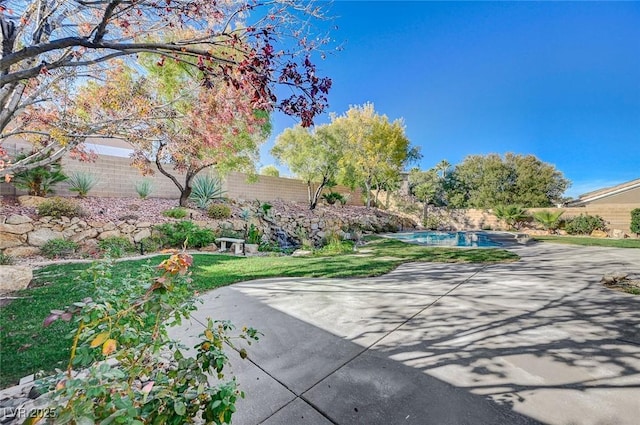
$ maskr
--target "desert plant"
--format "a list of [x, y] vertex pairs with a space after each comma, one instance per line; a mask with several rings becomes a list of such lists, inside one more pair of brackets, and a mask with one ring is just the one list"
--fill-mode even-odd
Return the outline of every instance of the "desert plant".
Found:
[[559, 227], [560, 223], [560, 218], [564, 212], [563, 210], [553, 212], [548, 210], [536, 211], [538, 212], [533, 213], [534, 220], [542, 225], [544, 229], [551, 233]]
[[222, 183], [219, 178], [211, 175], [199, 175], [193, 180], [192, 191], [190, 197], [191, 200], [195, 202], [198, 208], [205, 209], [208, 207], [211, 202], [217, 199], [221, 199], [223, 194], [227, 191], [222, 190]]
[[231, 209], [228, 205], [220, 203], [212, 203], [208, 208], [207, 213], [210, 218], [217, 219], [226, 219], [231, 217]]
[[567, 219], [565, 222], [564, 228], [568, 234], [574, 235], [578, 234], [587, 235], [591, 234], [595, 230], [606, 230], [606, 225], [602, 217], [595, 215], [596, 216], [580, 214], [581, 215]]
[[131, 252], [135, 251], [135, 247], [126, 237], [116, 236], [112, 236], [99, 241], [98, 244], [99, 248], [107, 255], [113, 258], [119, 258], [123, 256], [126, 252]]
[[302, 249], [307, 250], [313, 250], [314, 246], [313, 242], [309, 236], [308, 232], [305, 227], [299, 226], [296, 229], [295, 233], [300, 242]]
[[272, 205], [268, 203], [263, 203], [260, 205], [260, 209], [261, 209], [264, 216], [269, 216]]
[[246, 242], [249, 244], [260, 244], [261, 240], [261, 233], [256, 226], [252, 223], [249, 228], [247, 232]]
[[[189, 270], [193, 260], [189, 255], [182, 253], [172, 255], [155, 269], [149, 266], [142, 268], [137, 275], [113, 281], [109, 264], [97, 264], [84, 275], [85, 281], [93, 286], [93, 297], [83, 299], [62, 310], [55, 310], [44, 320], [44, 326], [50, 326], [58, 320], [75, 321], [77, 328], [70, 336], [72, 340], [68, 365], [65, 371], [37, 383], [41, 392], [50, 391], [51, 412], [55, 415], [55, 423], [85, 423], [174, 424], [191, 423], [200, 418], [207, 423], [230, 423], [237, 399], [243, 397], [235, 379], [225, 380], [223, 373], [228, 362], [223, 346], [235, 348], [231, 337], [234, 327], [230, 322], [209, 320], [195, 347], [196, 354], [191, 358], [184, 346], [168, 337], [168, 328], [188, 318], [195, 309]], [[244, 328], [235, 337], [250, 343], [259, 339], [259, 332], [251, 328]], [[246, 349], [238, 349], [241, 358], [246, 358]], [[112, 363], [104, 360], [118, 359]]]
[[44, 201], [36, 209], [39, 216], [50, 216], [55, 218], [59, 218], [63, 216], [70, 217], [78, 217], [83, 215], [83, 212], [80, 206], [72, 200], [60, 197], [54, 197]]
[[322, 256], [330, 256], [343, 254], [348, 253], [352, 253], [354, 248], [354, 241], [346, 241], [342, 240], [338, 232], [330, 230], [327, 233], [323, 241], [323, 246], [319, 249], [315, 251], [315, 254]]
[[13, 257], [9, 255], [4, 253], [5, 252], [0, 252], [0, 265], [10, 265], [14, 263], [14, 259]]
[[[27, 190], [28, 194], [34, 196], [39, 196], [44, 197], [53, 192], [53, 185], [67, 179], [67, 177], [61, 170], [61, 166], [59, 162], [54, 162], [52, 164], [41, 166], [15, 174], [12, 179], [12, 183], [18, 188]], [[21, 154], [16, 157], [16, 161], [22, 160], [28, 156], [24, 154]]]
[[169, 223], [165, 223], [156, 227], [157, 230], [163, 234], [169, 246], [174, 247], [181, 247], [185, 246], [197, 248], [201, 248], [214, 242], [215, 238], [213, 233], [210, 229], [202, 228], [190, 221], [184, 220], [179, 222]]
[[166, 217], [177, 219], [181, 219], [185, 217], [186, 217], [187, 213], [186, 209], [182, 207], [175, 207], [166, 210], [162, 212], [162, 215]]
[[45, 257], [50, 258], [62, 258], [66, 257], [75, 253], [79, 246], [77, 243], [72, 241], [61, 238], [55, 238], [47, 241], [41, 248], [41, 252]]
[[158, 235], [148, 237], [144, 238], [139, 242], [142, 246], [142, 252], [153, 252], [157, 251], [161, 249], [165, 246], [166, 241], [163, 237]]
[[636, 233], [636, 235], [640, 234], [640, 208], [636, 208], [631, 211], [631, 219], [630, 228], [631, 232]]
[[521, 224], [529, 218], [528, 214], [527, 214], [525, 209], [519, 206], [515, 205], [498, 205], [493, 210], [494, 215], [499, 219], [505, 222], [505, 223], [509, 229], [515, 228], [519, 228]]
[[138, 195], [141, 199], [146, 199], [149, 195], [153, 189], [153, 185], [151, 181], [147, 179], [143, 179], [135, 184], [135, 189]]
[[73, 192], [77, 192], [79, 197], [85, 197], [92, 188], [96, 185], [98, 181], [96, 177], [92, 174], [87, 172], [79, 171], [73, 173], [69, 176], [68, 181], [70, 185], [69, 190]]
[[333, 205], [337, 202], [340, 202], [343, 206], [346, 202], [346, 201], [343, 196], [339, 193], [335, 192], [330, 192], [322, 195], [322, 197], [329, 205]]

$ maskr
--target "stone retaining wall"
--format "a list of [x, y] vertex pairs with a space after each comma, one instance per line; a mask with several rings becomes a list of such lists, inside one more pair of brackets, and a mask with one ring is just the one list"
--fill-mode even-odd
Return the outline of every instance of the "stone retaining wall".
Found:
[[[138, 242], [152, 235], [154, 223], [148, 221], [133, 219], [114, 222], [106, 222], [64, 217], [58, 219], [48, 216], [33, 219], [24, 215], [0, 216], [0, 251], [14, 257], [25, 257], [38, 254], [41, 248], [48, 240], [61, 238], [79, 243], [87, 253], [95, 249], [99, 240], [117, 236], [128, 238], [132, 242]], [[416, 228], [414, 223], [398, 216], [375, 209], [367, 210], [363, 207], [353, 207], [355, 212], [337, 215], [329, 208], [303, 213], [295, 208], [281, 205], [277, 212], [267, 216], [261, 215], [253, 202], [239, 206], [243, 209], [254, 208], [250, 220], [271, 240], [276, 240], [275, 230], [281, 230], [291, 242], [300, 242], [299, 236], [302, 232], [317, 244], [330, 232], [335, 232], [344, 237], [355, 232], [382, 232]], [[226, 220], [207, 220], [195, 221], [199, 226], [216, 230], [226, 228], [243, 233], [248, 222], [237, 217]]]

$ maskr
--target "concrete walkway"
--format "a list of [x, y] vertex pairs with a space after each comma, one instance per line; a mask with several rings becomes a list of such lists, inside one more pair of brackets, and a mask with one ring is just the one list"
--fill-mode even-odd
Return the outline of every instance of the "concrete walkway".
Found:
[[640, 422], [640, 298], [606, 289], [598, 282], [607, 271], [640, 272], [640, 250], [579, 247], [550, 244], [514, 247], [522, 261], [490, 266], [428, 263], [407, 264], [379, 278], [337, 279], [269, 279], [238, 284], [207, 293], [192, 322], [173, 332], [192, 347], [207, 318], [230, 319], [238, 326], [251, 325], [266, 334], [258, 344], [249, 347], [249, 359], [244, 361], [232, 352], [233, 372], [248, 397], [240, 402], [233, 423], [241, 424], [368, 424], [483, 424], [632, 425]]

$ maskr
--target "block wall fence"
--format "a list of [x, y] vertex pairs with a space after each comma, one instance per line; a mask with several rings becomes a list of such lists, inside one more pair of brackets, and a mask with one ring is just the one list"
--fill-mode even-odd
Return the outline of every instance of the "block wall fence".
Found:
[[[138, 197], [135, 187], [136, 183], [145, 179], [150, 180], [153, 188], [149, 196], [156, 198], [173, 198], [177, 200], [181, 194], [178, 189], [170, 179], [158, 172], [151, 176], [142, 176], [138, 170], [130, 165], [132, 161], [128, 158], [105, 155], [99, 155], [95, 162], [81, 162], [65, 156], [62, 160], [62, 168], [64, 173], [69, 175], [76, 171], [88, 172], [94, 175], [98, 181], [95, 187], [89, 192], [89, 196], [104, 197]], [[278, 199], [286, 201], [307, 202], [308, 198], [307, 186], [305, 182], [295, 179], [259, 175], [257, 182], [249, 182], [247, 174], [236, 172], [231, 172], [222, 179], [222, 188], [226, 191], [225, 196], [233, 199], [271, 201]], [[331, 189], [344, 195], [349, 194], [347, 204], [352, 205], [363, 205], [362, 196], [359, 190], [353, 191], [343, 186], [337, 186]], [[4, 182], [0, 184], [0, 195], [24, 195], [26, 191], [16, 189], [13, 185]], [[63, 196], [74, 196], [77, 194], [68, 190], [69, 185], [66, 181], [55, 185], [55, 194]], [[174, 173], [180, 183], [184, 182], [184, 173]], [[206, 174], [206, 170], [201, 173]]]

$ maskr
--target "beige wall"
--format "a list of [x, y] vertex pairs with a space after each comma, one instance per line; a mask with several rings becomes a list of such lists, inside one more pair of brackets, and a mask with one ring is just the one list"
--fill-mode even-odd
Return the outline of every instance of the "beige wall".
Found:
[[[153, 187], [149, 197], [179, 199], [180, 192], [171, 180], [158, 172], [151, 176], [142, 176], [139, 171], [130, 165], [131, 159], [105, 155], [99, 155], [97, 162], [82, 162], [71, 159], [67, 156], [63, 157], [62, 162], [63, 171], [68, 175], [76, 171], [89, 172], [97, 177], [98, 183], [88, 194], [99, 197], [138, 197], [135, 187], [136, 183], [146, 179], [151, 180]], [[270, 201], [277, 199], [288, 201], [307, 202], [308, 196], [306, 183], [299, 180], [279, 177], [259, 176], [256, 183], [248, 183], [246, 175], [242, 173], [232, 172], [223, 179], [223, 188], [226, 192], [225, 196], [235, 199]], [[336, 186], [332, 191], [344, 194], [349, 194], [348, 205], [362, 205], [362, 197], [359, 190], [354, 192], [343, 186]], [[2, 182], [0, 186], [0, 195], [21, 195], [27, 192], [16, 190], [13, 185]], [[75, 196], [76, 194], [68, 190], [69, 184], [64, 182], [55, 186], [56, 194], [64, 196]], [[184, 174], [174, 173], [180, 183], [184, 183]]]

